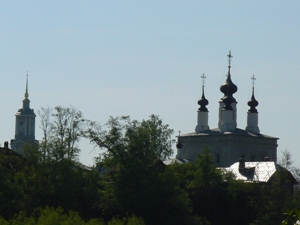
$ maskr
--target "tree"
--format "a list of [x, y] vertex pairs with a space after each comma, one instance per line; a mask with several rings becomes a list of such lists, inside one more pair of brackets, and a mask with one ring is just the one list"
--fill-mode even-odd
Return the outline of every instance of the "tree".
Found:
[[87, 120], [83, 118], [82, 112], [71, 106], [69, 107], [57, 106], [53, 109], [49, 107], [43, 108], [39, 111], [39, 115], [41, 119], [41, 127], [43, 131], [43, 138], [40, 144], [41, 151], [43, 154], [43, 158], [45, 161], [47, 157], [58, 160], [66, 159], [69, 160], [76, 160], [80, 150], [78, 147], [79, 140], [83, 135], [87, 124]]
[[293, 163], [292, 159], [292, 155], [291, 154], [288, 150], [284, 150], [282, 153], [282, 157], [278, 160], [278, 164], [284, 168], [288, 170], [290, 170]]
[[24, 203], [25, 203], [24, 199], [25, 195], [22, 189], [15, 181], [15, 177], [18, 172], [22, 166], [26, 164], [26, 162], [23, 157], [15, 153], [8, 149], [5, 149], [5, 151], [0, 153], [0, 203], [1, 201], [0, 208], [0, 215], [6, 219], [12, 217], [13, 215], [24, 207]]
[[50, 150], [49, 146], [51, 142], [52, 132], [52, 124], [50, 120], [51, 118], [52, 112], [52, 108], [48, 107], [42, 107], [38, 112], [38, 114], [40, 118], [40, 124], [41, 122], [40, 128], [42, 129], [43, 135], [42, 141], [40, 143], [40, 151], [41, 149], [42, 157], [44, 162], [46, 161], [46, 157], [50, 155]]
[[186, 192], [178, 186], [177, 179], [173, 177], [167, 172], [166, 167], [161, 160], [168, 158], [172, 152], [170, 139], [173, 131], [168, 126], [163, 124], [161, 119], [157, 116], [151, 115], [149, 119], [140, 122], [136, 120], [131, 121], [129, 117], [114, 118], [110, 118], [105, 127], [94, 126], [88, 133], [92, 143], [106, 150], [102, 157], [100, 164], [102, 164], [105, 172], [100, 182], [102, 187], [99, 191], [99, 204], [103, 212], [109, 217], [117, 216], [134, 215], [140, 216], [144, 219], [146, 224], [176, 224], [179, 220], [181, 224], [193, 224], [188, 196]]
[[93, 121], [87, 133], [87, 136], [91, 142], [100, 148], [105, 150], [103, 157], [112, 159], [116, 162], [119, 162], [126, 166], [128, 163], [128, 157], [136, 156], [141, 159], [153, 161], [159, 159], [164, 160], [171, 156], [173, 152], [171, 145], [171, 137], [173, 130], [167, 125], [163, 125], [162, 120], [157, 116], [151, 115], [149, 120], [144, 120], [140, 122], [136, 120], [131, 121], [129, 116], [124, 116], [115, 118], [111, 117], [105, 126], [101, 126]]
[[188, 176], [190, 177], [189, 182], [187, 186], [194, 209], [198, 216], [207, 218], [212, 224], [220, 224], [220, 220], [223, 220], [227, 217], [223, 215], [225, 210], [218, 210], [225, 207], [226, 202], [224, 198], [226, 194], [223, 182], [221, 171], [216, 168], [212, 161], [210, 153], [208, 149], [204, 149], [203, 154], [200, 154], [197, 160], [189, 164]]

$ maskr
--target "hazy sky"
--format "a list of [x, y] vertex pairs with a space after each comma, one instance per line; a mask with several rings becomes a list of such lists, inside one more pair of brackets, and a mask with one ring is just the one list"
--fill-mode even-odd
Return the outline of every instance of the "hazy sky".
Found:
[[[175, 1], [74, 1], [28, 1], [2, 1], [0, 11], [0, 53], [1, 92], [0, 143], [14, 138], [15, 126], [15, 114], [21, 106], [24, 96], [27, 70], [29, 74], [29, 99], [36, 112], [43, 106], [72, 105], [81, 110], [86, 118], [104, 123], [112, 116], [130, 115], [134, 119], [147, 119], [150, 114], [157, 114], [175, 130], [174, 139], [180, 129], [181, 133], [193, 132], [197, 122], [197, 102], [201, 93], [201, 73], [206, 75], [205, 94], [209, 102], [209, 128], [217, 128], [218, 114], [218, 102], [222, 95], [219, 88], [226, 78], [228, 61], [226, 55], [232, 50], [232, 80], [238, 87], [238, 91], [234, 96], [238, 102], [238, 128], [246, 128], [247, 102], [251, 96], [251, 75], [256, 75], [255, 95], [259, 103], [259, 126], [262, 133], [279, 138], [278, 154], [286, 149], [291, 152], [296, 166], [300, 166], [299, 132], [300, 120], [299, 92], [300, 74], [300, 1]], [[100, 151], [83, 142], [80, 161], [88, 165], [92, 165], [94, 156]], [[37, 116], [36, 138], [41, 139], [40, 120]]]

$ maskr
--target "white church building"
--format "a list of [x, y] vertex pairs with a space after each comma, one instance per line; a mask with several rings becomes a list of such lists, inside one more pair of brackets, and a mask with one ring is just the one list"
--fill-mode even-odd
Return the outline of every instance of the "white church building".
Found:
[[[198, 102], [199, 106], [198, 112], [197, 123], [194, 133], [180, 134], [178, 137], [177, 146], [177, 152], [176, 159], [183, 162], [194, 161], [206, 147], [211, 153], [213, 161], [217, 167], [229, 167], [241, 158], [248, 162], [271, 161], [276, 163], [277, 157], [277, 142], [278, 138], [269, 136], [261, 133], [258, 124], [258, 112], [256, 108], [258, 103], [254, 96], [254, 83], [252, 89], [252, 95], [249, 101], [248, 100], [249, 109], [247, 113], [247, 125], [245, 129], [237, 128], [237, 101], [232, 95], [237, 92], [237, 86], [232, 82], [230, 73], [232, 56], [230, 51], [228, 57], [229, 61], [227, 78], [224, 84], [220, 86], [220, 90], [223, 95], [219, 102], [219, 118], [218, 127], [210, 130], [209, 123], [209, 113], [207, 108], [208, 102], [204, 94], [204, 81], [202, 87], [202, 95]], [[253, 83], [255, 78], [253, 77]]]

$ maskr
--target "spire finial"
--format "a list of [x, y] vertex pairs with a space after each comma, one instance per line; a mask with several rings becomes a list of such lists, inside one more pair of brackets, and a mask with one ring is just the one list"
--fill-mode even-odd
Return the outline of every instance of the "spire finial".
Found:
[[254, 74], [251, 78], [252, 82], [252, 88], [254, 91], [254, 87], [255, 81], [256, 79]]
[[28, 72], [27, 70], [26, 81], [26, 85], [25, 98], [27, 99], [29, 97], [28, 90]]
[[234, 56], [231, 55], [231, 51], [230, 49], [228, 56], [227, 54], [228, 60], [228, 64], [229, 62], [228, 69], [230, 72], [231, 64], [231, 58]]
[[202, 87], [204, 88], [205, 81], [206, 77], [204, 73], [201, 75], [202, 81]]

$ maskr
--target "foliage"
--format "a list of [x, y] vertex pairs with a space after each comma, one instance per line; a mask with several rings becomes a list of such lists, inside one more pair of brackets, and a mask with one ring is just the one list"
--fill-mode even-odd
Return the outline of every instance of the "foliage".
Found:
[[89, 131], [89, 136], [92, 142], [105, 149], [106, 151], [101, 162], [109, 170], [103, 176], [100, 182], [102, 187], [99, 191], [100, 200], [99, 204], [104, 214], [111, 217], [115, 215], [123, 216], [127, 214], [134, 214], [145, 219], [146, 224], [176, 224], [179, 220], [183, 224], [193, 224], [193, 220], [191, 213], [190, 203], [187, 193], [178, 186], [177, 179], [170, 174], [161, 160], [169, 157], [172, 152], [170, 144], [170, 137], [173, 131], [163, 124], [161, 120], [156, 116], [152, 115], [149, 120], [137, 121], [131, 121], [129, 117], [114, 118], [110, 118], [107, 124], [107, 129], [94, 129]]
[[41, 119], [41, 126], [43, 133], [43, 138], [40, 144], [41, 152], [43, 155], [43, 160], [46, 160], [47, 157], [58, 160], [64, 159], [73, 160], [77, 159], [80, 150], [78, 147], [78, 143], [83, 134], [86, 127], [87, 120], [83, 118], [82, 112], [71, 106], [69, 107], [57, 106], [53, 108], [53, 109], [49, 107], [43, 108], [38, 112]]
[[228, 215], [224, 215], [224, 211], [220, 210], [216, 210], [216, 206], [218, 206], [218, 209], [226, 207], [224, 196], [226, 196], [226, 192], [223, 183], [222, 175], [221, 171], [216, 168], [213, 163], [208, 149], [205, 149], [203, 154], [199, 155], [199, 158], [194, 162], [190, 164], [189, 172], [191, 177], [190, 182], [186, 184], [188, 191], [193, 204], [193, 208], [198, 216], [207, 218], [213, 224], [218, 224], [221, 219], [223, 224], [224, 220]]
[[[74, 211], [70, 211], [66, 214], [61, 207], [56, 208], [48, 207], [42, 208], [38, 208], [32, 216], [28, 216], [23, 212], [18, 213], [14, 218], [8, 221], [0, 217], [0, 224], [3, 225], [106, 225], [103, 219], [96, 219], [94, 218], [87, 221], [87, 222], [82, 219], [78, 213]], [[125, 217], [122, 219], [116, 218], [112, 218], [112, 220], [108, 221], [107, 225], [143, 225], [145, 224], [142, 218], [139, 218], [135, 216], [131, 216], [129, 217]]]
[[[294, 223], [298, 217], [300, 192], [291, 195], [290, 184], [290, 174], [285, 170], [276, 173], [268, 184], [261, 184], [243, 183], [235, 180], [234, 176], [216, 168], [212, 162], [210, 152], [206, 149], [195, 162], [180, 164], [176, 163], [166, 166], [162, 161], [171, 157], [172, 151], [170, 137], [173, 131], [157, 116], [151, 115], [148, 120], [139, 121], [124, 117], [111, 118], [104, 126], [84, 119], [80, 111], [66, 107], [57, 107], [53, 109], [47, 108], [42, 109], [42, 125], [44, 136], [39, 145], [27, 145], [24, 150], [26, 157], [21, 156], [8, 149], [0, 149], [0, 224], [11, 225], [25, 224], [29, 225], [52, 224], [112, 225], [175, 224], [201, 225], [238, 224], [279, 224], [282, 220], [288, 224]], [[78, 162], [76, 156], [79, 152], [78, 143], [81, 137], [87, 137], [94, 144], [104, 150], [94, 168], [86, 168]], [[284, 163], [288, 168], [293, 168], [291, 156], [287, 154]], [[288, 213], [283, 216], [284, 211]]]
[[103, 157], [111, 159], [111, 163], [115, 164], [120, 163], [125, 166], [129, 163], [128, 159], [135, 157], [136, 160], [147, 160], [150, 162], [159, 159], [163, 160], [171, 156], [173, 152], [171, 145], [171, 135], [173, 131], [168, 125], [164, 125], [159, 117], [151, 114], [150, 119], [140, 122], [136, 120], [131, 121], [128, 116], [113, 118], [111, 117], [104, 127], [94, 122], [92, 124], [86, 135], [90, 138], [91, 142], [102, 149], [106, 150]]
[[278, 160], [278, 164], [282, 166], [284, 168], [288, 170], [290, 170], [292, 166], [293, 162], [292, 160], [292, 156], [290, 152], [288, 150], [284, 150], [282, 153], [282, 157]]
[[282, 221], [281, 225], [295, 225], [300, 224], [300, 211], [295, 209], [290, 211], [289, 212], [284, 214], [285, 219]]

